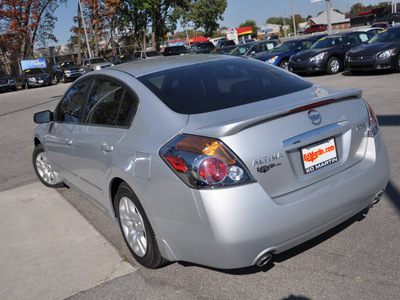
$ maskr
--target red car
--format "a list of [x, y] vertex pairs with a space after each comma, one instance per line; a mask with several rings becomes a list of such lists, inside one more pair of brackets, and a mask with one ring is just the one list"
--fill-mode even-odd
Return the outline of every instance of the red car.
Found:
[[308, 28], [305, 31], [306, 35], [307, 34], [318, 32], [325, 31], [327, 30], [327, 26], [323, 24], [315, 24], [317, 25], [312, 25]]

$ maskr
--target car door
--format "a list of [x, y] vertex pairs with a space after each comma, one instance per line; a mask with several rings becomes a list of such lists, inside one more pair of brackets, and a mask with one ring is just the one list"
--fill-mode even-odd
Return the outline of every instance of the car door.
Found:
[[56, 120], [50, 123], [48, 133], [45, 138], [45, 144], [47, 149], [48, 155], [54, 169], [67, 181], [75, 185], [79, 183], [76, 171], [76, 167], [73, 155], [73, 140], [75, 130], [79, 123], [82, 103], [83, 104], [88, 88], [90, 85], [90, 79], [82, 80], [73, 85], [58, 105], [55, 111], [55, 118]]
[[136, 97], [129, 93], [122, 83], [110, 78], [98, 76], [94, 81], [83, 112], [83, 123], [76, 128], [73, 143], [75, 161], [82, 191], [93, 200], [97, 201], [100, 206], [106, 206], [100, 202], [106, 199], [105, 192], [107, 189], [108, 179], [113, 163], [113, 158], [114, 150], [118, 143], [124, 135], [130, 124], [133, 115], [136, 110], [137, 102]]

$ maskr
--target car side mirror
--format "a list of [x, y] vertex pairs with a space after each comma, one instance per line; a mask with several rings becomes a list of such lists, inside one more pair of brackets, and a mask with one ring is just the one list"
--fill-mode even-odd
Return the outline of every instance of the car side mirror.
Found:
[[40, 124], [48, 122], [53, 121], [53, 112], [46, 110], [41, 112], [35, 113], [33, 118], [35, 123]]
[[302, 47], [299, 47], [297, 48], [293, 51], [298, 52], [302, 50]]

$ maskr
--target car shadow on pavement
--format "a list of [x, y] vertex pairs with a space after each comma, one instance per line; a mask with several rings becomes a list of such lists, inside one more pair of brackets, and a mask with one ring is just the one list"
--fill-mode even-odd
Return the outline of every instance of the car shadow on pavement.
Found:
[[390, 180], [385, 190], [385, 194], [396, 208], [399, 215], [400, 215], [400, 189]]
[[385, 75], [389, 75], [393, 74], [393, 71], [391, 70], [381, 70], [369, 71], [365, 71], [355, 72], [353, 73], [349, 71], [346, 70], [341, 73], [339, 73], [343, 76], [370, 76], [381, 75], [381, 76]]
[[400, 115], [378, 115], [377, 117], [379, 125], [382, 126], [400, 126]]

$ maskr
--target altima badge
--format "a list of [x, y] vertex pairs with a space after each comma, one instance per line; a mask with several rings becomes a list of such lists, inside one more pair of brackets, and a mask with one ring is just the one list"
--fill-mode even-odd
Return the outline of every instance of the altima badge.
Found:
[[322, 121], [321, 116], [319, 112], [315, 110], [310, 110], [308, 113], [308, 119], [311, 123], [315, 125], [319, 125], [321, 122]]

